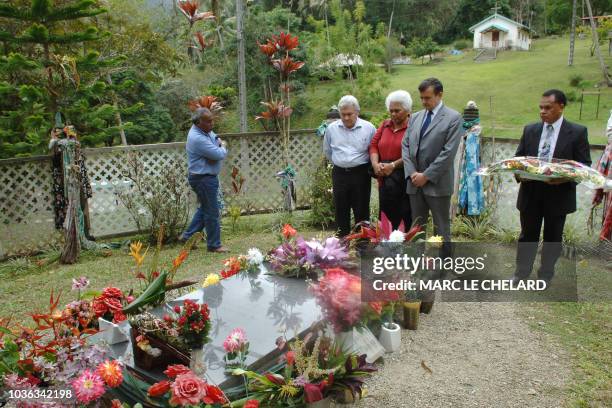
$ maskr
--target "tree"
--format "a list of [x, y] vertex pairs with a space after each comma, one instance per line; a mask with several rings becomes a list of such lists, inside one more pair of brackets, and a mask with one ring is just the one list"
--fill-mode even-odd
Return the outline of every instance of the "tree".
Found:
[[91, 18], [107, 11], [96, 6], [96, 1], [90, 0], [53, 2], [49, 0], [32, 0], [27, 8], [22, 2], [13, 1], [0, 5], [0, 39], [4, 44], [4, 55], [0, 60], [0, 91], [2, 98], [0, 105], [0, 157], [29, 154], [44, 151], [55, 113], [74, 103], [75, 94], [89, 93], [92, 89], [103, 90], [100, 82], [86, 74], [114, 64], [115, 60], [98, 61], [98, 53], [80, 51], [87, 49], [87, 45], [104, 37], [91, 23]]
[[429, 56], [432, 61], [432, 55], [441, 50], [440, 46], [430, 37], [425, 38], [413, 38], [409, 45], [408, 44], [408, 49], [411, 55], [416, 58], [421, 58], [421, 62], [423, 65], [425, 56]]

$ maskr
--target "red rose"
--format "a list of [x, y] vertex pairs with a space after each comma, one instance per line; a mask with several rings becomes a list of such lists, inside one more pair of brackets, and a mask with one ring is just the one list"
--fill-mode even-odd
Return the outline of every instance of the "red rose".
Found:
[[125, 314], [124, 315], [122, 311], [117, 311], [119, 312], [115, 312], [113, 316], [113, 321], [114, 323], [118, 323], [126, 320], [127, 318]]
[[175, 313], [180, 313], [181, 311], [181, 309], [179, 305], [175, 305], [173, 309]]
[[247, 401], [246, 402], [243, 408], [259, 408], [259, 401], [257, 400], [252, 399]]
[[189, 373], [191, 372], [189, 368], [185, 366], [180, 364], [175, 364], [177, 365], [171, 365], [167, 367], [167, 368], [164, 372], [164, 374], [170, 378], [174, 378], [182, 374]]
[[171, 384], [168, 380], [163, 380], [149, 387], [148, 391], [148, 395], [152, 397], [158, 397], [162, 396], [167, 392], [170, 390]]
[[117, 288], [113, 287], [108, 287], [104, 289], [102, 293], [102, 297], [119, 298], [119, 299], [124, 297], [124, 296], [121, 290]]
[[170, 405], [196, 405], [200, 403], [206, 395], [207, 383], [191, 372], [183, 374], [178, 375], [171, 387], [171, 391], [172, 395], [169, 401]]
[[222, 404], [226, 402], [226, 399], [223, 393], [219, 387], [213, 385], [207, 384], [206, 392], [206, 396], [201, 400], [206, 404], [215, 404], [217, 403]]
[[111, 312], [115, 312], [120, 311], [124, 308], [123, 307], [120, 300], [115, 298], [104, 298], [104, 300], [103, 300], [107, 307]]

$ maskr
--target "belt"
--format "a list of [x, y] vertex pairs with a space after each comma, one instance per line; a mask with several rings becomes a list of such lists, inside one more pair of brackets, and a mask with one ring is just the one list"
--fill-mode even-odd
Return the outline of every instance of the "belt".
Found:
[[334, 164], [334, 169], [338, 170], [339, 171], [347, 172], [347, 173], [361, 170], [366, 169], [370, 166], [370, 163], [366, 163], [364, 164], [352, 167], [343, 167], [335, 165]]
[[205, 174], [190, 173], [189, 172], [188, 177], [194, 178], [201, 177], [215, 177], [218, 175], [214, 174]]

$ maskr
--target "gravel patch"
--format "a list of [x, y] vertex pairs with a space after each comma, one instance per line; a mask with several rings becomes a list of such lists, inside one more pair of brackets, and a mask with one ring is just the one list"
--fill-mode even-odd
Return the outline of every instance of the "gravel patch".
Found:
[[391, 408], [408, 407], [446, 408], [453, 407], [546, 407], [561, 407], [565, 385], [571, 380], [571, 371], [567, 356], [545, 334], [533, 332], [517, 313], [518, 305], [510, 303], [436, 303], [430, 315], [420, 315], [419, 331], [402, 331], [402, 346], [398, 352], [386, 354], [377, 374], [368, 383], [368, 395], [356, 406], [361, 407]]

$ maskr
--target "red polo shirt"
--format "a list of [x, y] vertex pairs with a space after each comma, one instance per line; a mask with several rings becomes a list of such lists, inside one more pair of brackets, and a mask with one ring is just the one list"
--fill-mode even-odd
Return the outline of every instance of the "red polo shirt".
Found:
[[377, 130], [370, 144], [369, 153], [378, 153], [380, 161], [394, 161], [402, 157], [402, 148], [401, 143], [409, 122], [401, 128], [397, 130], [393, 130], [393, 122], [389, 119], [384, 121], [380, 127]]

